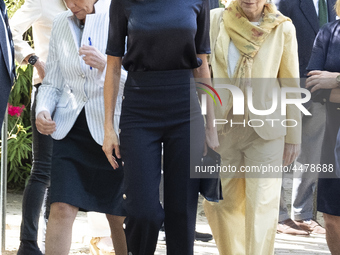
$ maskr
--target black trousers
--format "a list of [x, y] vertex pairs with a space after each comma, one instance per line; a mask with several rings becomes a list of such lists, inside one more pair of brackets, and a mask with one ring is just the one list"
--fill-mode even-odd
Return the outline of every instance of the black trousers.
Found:
[[36, 96], [38, 92], [38, 88], [40, 84], [37, 83], [34, 98], [31, 110], [31, 119], [33, 142], [32, 146], [33, 154], [33, 161], [30, 178], [24, 191], [22, 209], [22, 217], [20, 237], [20, 241], [26, 240], [37, 241], [38, 230], [38, 226], [41, 209], [43, 209], [45, 222], [48, 220], [50, 210], [49, 195], [48, 189], [50, 186], [51, 162], [53, 145], [53, 139], [49, 136], [43, 135], [38, 132], [35, 123]]
[[[129, 254], [138, 255], [152, 255], [155, 251], [159, 230], [164, 220], [168, 255], [188, 255], [193, 254], [194, 235], [196, 218], [199, 180], [190, 178], [190, 169], [194, 164], [198, 165], [203, 153], [205, 136], [204, 125], [194, 83], [190, 85], [191, 70], [179, 70], [177, 71], [140, 72], [129, 72], [124, 92], [124, 96], [120, 126], [121, 155], [124, 162], [124, 206], [127, 212], [126, 227], [126, 234]], [[159, 187], [161, 176], [161, 146], [162, 142], [164, 147], [164, 210], [159, 201]]]

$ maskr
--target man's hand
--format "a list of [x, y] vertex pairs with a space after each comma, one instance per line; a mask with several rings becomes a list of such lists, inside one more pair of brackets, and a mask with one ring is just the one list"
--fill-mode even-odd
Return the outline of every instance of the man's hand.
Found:
[[41, 61], [38, 59], [36, 63], [35, 62], [34, 66], [37, 70], [38, 74], [42, 81], [44, 79], [45, 75], [45, 63], [42, 61]]
[[311, 92], [313, 92], [319, 89], [333, 89], [338, 87], [336, 80], [336, 78], [340, 73], [334, 72], [323, 71], [315, 70], [316, 71], [311, 71], [306, 75], [310, 76], [306, 81], [306, 88], [311, 88]]

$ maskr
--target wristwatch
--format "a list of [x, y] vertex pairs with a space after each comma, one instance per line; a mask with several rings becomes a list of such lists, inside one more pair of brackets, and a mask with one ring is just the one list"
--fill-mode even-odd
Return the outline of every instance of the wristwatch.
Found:
[[340, 87], [340, 76], [339, 74], [336, 78], [337, 86], [339, 89]]
[[33, 66], [37, 61], [39, 58], [38, 56], [34, 55], [33, 55], [29, 57], [28, 62], [30, 64]]

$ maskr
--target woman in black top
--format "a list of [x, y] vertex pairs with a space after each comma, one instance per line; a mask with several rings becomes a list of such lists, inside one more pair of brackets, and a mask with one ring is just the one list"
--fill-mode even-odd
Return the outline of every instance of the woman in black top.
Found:
[[[164, 220], [168, 254], [192, 255], [199, 183], [199, 179], [190, 179], [190, 166], [199, 165], [203, 153], [205, 136], [209, 146], [215, 149], [218, 145], [216, 130], [212, 126], [213, 113], [208, 101], [207, 127], [204, 131], [204, 125], [194, 83], [190, 85], [190, 78], [209, 78], [209, 73], [206, 56], [210, 53], [209, 38], [209, 0], [175, 0], [171, 1], [149, 0], [113, 0], [111, 4], [109, 38], [107, 47], [108, 63], [104, 88], [105, 100], [105, 135], [103, 149], [113, 168], [117, 167], [116, 159], [121, 157], [124, 162], [124, 205], [127, 212], [126, 231], [129, 252], [135, 255], [154, 254], [159, 230]], [[118, 88], [121, 62], [128, 72], [128, 76], [125, 87], [120, 126], [120, 147], [112, 124], [114, 109]], [[164, 150], [164, 211], [159, 202], [159, 185], [161, 174], [161, 154], [162, 142]], [[127, 37], [127, 51], [124, 56], [126, 35]], [[112, 156], [113, 148], [116, 153]]]

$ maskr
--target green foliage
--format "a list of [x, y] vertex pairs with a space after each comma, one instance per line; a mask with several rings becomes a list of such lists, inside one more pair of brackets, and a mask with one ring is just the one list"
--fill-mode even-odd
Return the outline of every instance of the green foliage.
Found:
[[25, 1], [26, 0], [5, 0], [6, 6], [7, 6], [8, 14], [8, 15], [10, 19], [13, 15], [20, 7]]
[[23, 111], [21, 115], [24, 126], [29, 126], [31, 125], [30, 120], [30, 103], [32, 87], [32, 83], [33, 67], [30, 65], [24, 65], [20, 67], [17, 67], [17, 80], [12, 88], [9, 99], [9, 103], [14, 106], [19, 106], [23, 105], [25, 106], [25, 110]]
[[7, 147], [8, 159], [8, 183], [10, 188], [23, 188], [29, 178], [32, 159], [32, 137], [30, 117], [30, 96], [32, 88], [31, 82], [32, 72], [32, 67], [28, 65], [17, 68], [17, 80], [14, 85], [10, 94], [9, 105], [16, 106], [25, 106], [20, 116], [13, 115], [15, 116], [8, 115], [8, 138], [7, 136], [8, 143]]
[[[9, 134], [8, 143], [8, 182], [14, 184], [14, 186], [21, 185], [27, 182], [30, 173], [31, 167], [31, 150], [32, 152], [31, 143], [32, 142], [31, 137], [32, 133], [30, 132], [31, 126], [25, 127], [21, 124], [20, 117], [18, 119], [12, 130]], [[13, 116], [10, 116], [9, 119], [13, 119], [18, 117]]]
[[[12, 88], [9, 99], [9, 104], [16, 107], [26, 106], [21, 113], [13, 116], [8, 115], [8, 134], [7, 138], [8, 144], [7, 143], [8, 165], [8, 184], [9, 188], [23, 188], [29, 177], [31, 168], [32, 156], [32, 137], [30, 117], [30, 104], [31, 96], [33, 67], [30, 65], [17, 67], [17, 79]], [[15, 12], [24, 2], [24, 0], [5, 0], [9, 16], [10, 18]], [[31, 29], [26, 33], [24, 35], [24, 39], [31, 42], [32, 36]]]

